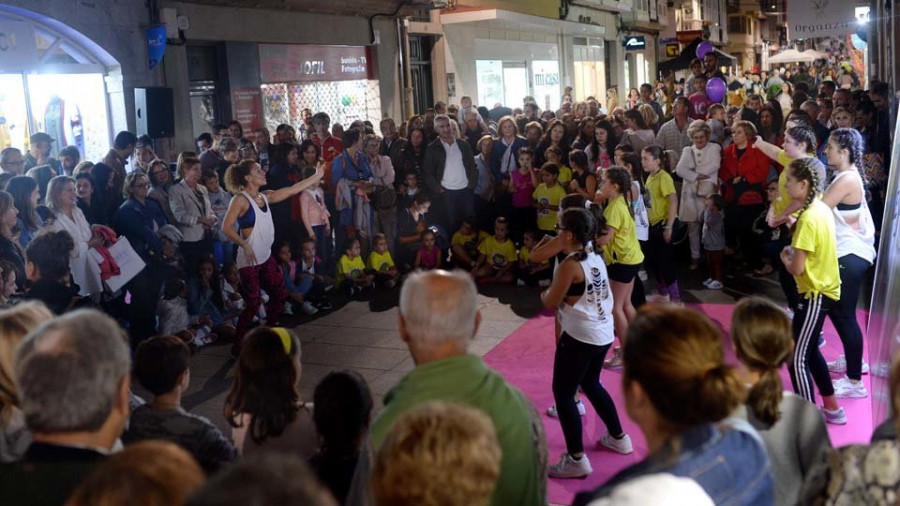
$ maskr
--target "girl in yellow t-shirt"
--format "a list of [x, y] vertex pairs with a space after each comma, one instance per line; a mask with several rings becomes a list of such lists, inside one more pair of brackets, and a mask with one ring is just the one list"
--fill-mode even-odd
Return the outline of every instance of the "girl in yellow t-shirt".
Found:
[[540, 231], [555, 235], [555, 228], [557, 224], [557, 216], [561, 199], [566, 196], [566, 191], [558, 184], [559, 168], [556, 164], [546, 163], [541, 168], [540, 175], [542, 182], [534, 191], [532, 197], [534, 206], [537, 210], [537, 225]]
[[650, 196], [647, 212], [650, 226], [649, 242], [646, 249], [647, 257], [646, 265], [650, 274], [657, 282], [659, 293], [674, 302], [680, 302], [680, 292], [673, 259], [674, 255], [672, 244], [672, 229], [677, 216], [678, 200], [673, 180], [666, 166], [667, 156], [661, 147], [654, 145], [643, 148], [641, 155], [641, 163], [644, 169], [649, 175], [645, 182], [646, 189]]
[[786, 187], [791, 201], [799, 207], [799, 216], [795, 226], [791, 245], [785, 247], [781, 254], [781, 259], [786, 269], [795, 279], [802, 299], [794, 313], [793, 324], [795, 350], [789, 370], [795, 392], [810, 402], [815, 403], [814, 380], [823, 399], [825, 422], [844, 425], [847, 421], [846, 415], [837, 402], [827, 364], [818, 347], [817, 341], [822, 329], [825, 317], [840, 298], [840, 278], [834, 220], [831, 209], [818, 198], [819, 177], [812, 158], [801, 158], [791, 162], [785, 170], [787, 174]]
[[337, 284], [342, 287], [347, 291], [351, 298], [361, 293], [363, 289], [373, 287], [374, 275], [365, 273], [365, 265], [361, 255], [361, 248], [359, 239], [351, 238], [346, 240], [344, 244], [345, 254], [340, 257], [336, 270], [337, 278]]
[[631, 197], [631, 180], [627, 170], [617, 166], [612, 166], [604, 172], [599, 192], [607, 202], [603, 215], [607, 225], [605, 233], [596, 241], [602, 249], [602, 254], [607, 267], [608, 275], [613, 296], [613, 315], [615, 331], [621, 342], [626, 337], [629, 322], [635, 317], [636, 311], [631, 301], [631, 297], [635, 279], [644, 257], [637, 239], [635, 224], [630, 203]]
[[550, 146], [543, 152], [547, 163], [551, 163], [557, 166], [559, 171], [558, 177], [557, 179], [559, 184], [568, 189], [568, 184], [573, 178], [573, 174], [571, 169], [563, 163], [562, 153], [561, 149], [555, 146]]

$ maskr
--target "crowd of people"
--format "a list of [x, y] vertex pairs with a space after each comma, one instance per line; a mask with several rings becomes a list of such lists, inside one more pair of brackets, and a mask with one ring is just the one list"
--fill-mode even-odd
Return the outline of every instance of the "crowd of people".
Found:
[[[680, 93], [646, 83], [621, 106], [612, 92], [605, 106], [592, 96], [577, 103], [568, 89], [558, 111], [544, 111], [528, 96], [520, 109], [476, 107], [468, 96], [455, 105], [441, 103], [404, 121], [356, 122], [344, 128], [321, 112], [304, 114], [304, 124], [245, 132], [239, 121], [217, 125], [171, 163], [156, 156], [151, 139], [120, 131], [103, 161], [87, 162], [70, 146], [49, 157], [54, 139], [40, 131], [31, 136], [27, 154], [9, 146], [0, 156], [0, 387], [0, 495], [16, 504], [115, 504], [139, 494], [144, 504], [241, 504], [249, 497], [282, 504], [545, 504], [547, 479], [582, 478], [593, 472], [583, 442], [584, 396], [607, 429], [598, 446], [625, 455], [635, 450], [619, 419], [622, 407], [643, 432], [650, 454], [597, 489], [579, 494], [575, 504], [612, 504], [662, 488], [695, 497], [694, 504], [791, 504], [867, 493], [867, 505], [890, 500], [900, 487], [900, 467], [875, 477], [848, 471], [871, 455], [898, 450], [892, 420], [879, 431], [891, 434], [875, 446], [833, 450], [825, 426], [848, 423], [843, 400], [865, 398], [863, 336], [854, 312], [875, 256], [889, 163], [888, 88], [880, 82], [863, 91], [784, 72], [774, 96], [735, 92], [718, 104], [705, 94], [705, 81], [721, 75], [714, 58], [696, 61]], [[399, 289], [399, 332], [417, 366], [388, 393], [377, 417], [367, 383], [353, 371], [332, 372], [317, 385], [313, 399], [299, 398], [302, 325], [293, 331], [280, 326], [286, 315], [327, 313], [338, 299], [380, 295]], [[477, 286], [488, 283], [539, 287], [541, 303], [557, 314], [552, 386], [554, 405], [540, 408], [560, 422], [567, 452], [549, 462], [541, 416], [527, 398], [466, 349], [482, 321], [476, 303]], [[680, 306], [684, 271], [704, 269], [706, 290], [727, 289], [726, 268], [779, 279], [787, 307], [759, 298], [743, 298], [736, 307], [730, 335], [741, 367], [725, 364], [722, 332], [702, 314]], [[193, 351], [216, 341], [231, 341], [236, 373], [223, 410], [230, 434], [182, 407]], [[845, 353], [828, 363], [818, 346], [826, 316], [835, 324]], [[618, 406], [600, 379], [604, 369], [622, 370], [625, 406]], [[787, 363], [794, 394], [784, 392], [777, 370]], [[153, 397], [144, 400], [132, 392], [132, 380]]]

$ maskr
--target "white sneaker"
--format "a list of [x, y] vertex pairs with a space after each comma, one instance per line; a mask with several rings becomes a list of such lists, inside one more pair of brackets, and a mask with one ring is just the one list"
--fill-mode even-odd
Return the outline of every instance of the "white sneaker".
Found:
[[286, 301], [283, 307], [283, 314], [288, 315], [294, 315], [293, 311], [292, 304]]
[[517, 286], [521, 287], [526, 285], [525, 281], [521, 279], [520, 278], [517, 282]]
[[317, 314], [318, 310], [311, 302], [307, 301], [306, 301], [301, 305], [301, 310], [304, 314], [308, 315], [312, 315]]
[[[827, 363], [829, 371], [834, 373], [845, 374], [847, 371], [847, 365], [845, 355], [839, 355], [835, 361], [829, 362]], [[863, 360], [861, 374], [869, 374], [869, 365]]]
[[604, 434], [598, 442], [600, 446], [610, 449], [618, 453], [625, 455], [633, 453], [633, 446], [630, 437], [626, 434], [621, 439], [617, 439], [608, 434]]
[[[577, 410], [580, 416], [586, 416], [586, 409], [583, 402], [580, 398], [576, 403]], [[554, 418], [558, 418], [558, 412], [555, 404], [547, 409], [546, 414], [550, 417]]]
[[708, 289], [715, 290], [720, 290], [724, 288], [724, 285], [720, 282], [716, 280], [712, 280], [707, 286]]
[[704, 280], [702, 284], [704, 285], [702, 286], [708, 287], [711, 282], [715, 281], [711, 278]]
[[538, 286], [542, 288], [546, 288], [550, 286], [551, 284], [551, 280], [547, 279], [543, 279], [538, 281]]
[[794, 312], [790, 308], [786, 308], [784, 311], [788, 318], [792, 320], [793, 320], [794, 316]]
[[832, 382], [834, 387], [836, 398], [865, 398], [868, 394], [866, 389], [862, 381], [860, 381], [854, 384], [850, 381], [848, 377], [845, 376]]
[[826, 423], [838, 425], [845, 425], [847, 422], [847, 417], [844, 409], [845, 408], [841, 407], [836, 410], [832, 411], [822, 408], [822, 412], [824, 416]]
[[548, 475], [553, 478], [584, 478], [592, 473], [592, 468], [586, 453], [578, 460], [573, 459], [567, 452], [561, 455], [559, 462], [548, 467]]

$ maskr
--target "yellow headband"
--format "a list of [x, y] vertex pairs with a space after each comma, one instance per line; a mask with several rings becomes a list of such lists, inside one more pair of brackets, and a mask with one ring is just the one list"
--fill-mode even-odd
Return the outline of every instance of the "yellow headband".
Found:
[[289, 332], [286, 328], [282, 327], [276, 327], [271, 329], [274, 332], [280, 337], [283, 346], [286, 354], [290, 355], [292, 347], [293, 340]]

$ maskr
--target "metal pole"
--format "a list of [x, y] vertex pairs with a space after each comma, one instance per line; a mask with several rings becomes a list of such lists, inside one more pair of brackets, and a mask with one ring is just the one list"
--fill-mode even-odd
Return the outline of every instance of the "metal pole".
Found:
[[406, 73], [405, 69], [409, 65], [404, 50], [405, 45], [404, 38], [403, 19], [399, 17], [396, 20], [397, 34], [399, 67], [400, 93], [401, 91], [400, 103], [401, 117], [398, 125], [407, 119], [409, 115], [407, 110], [406, 95], [405, 91], [407, 86]]

